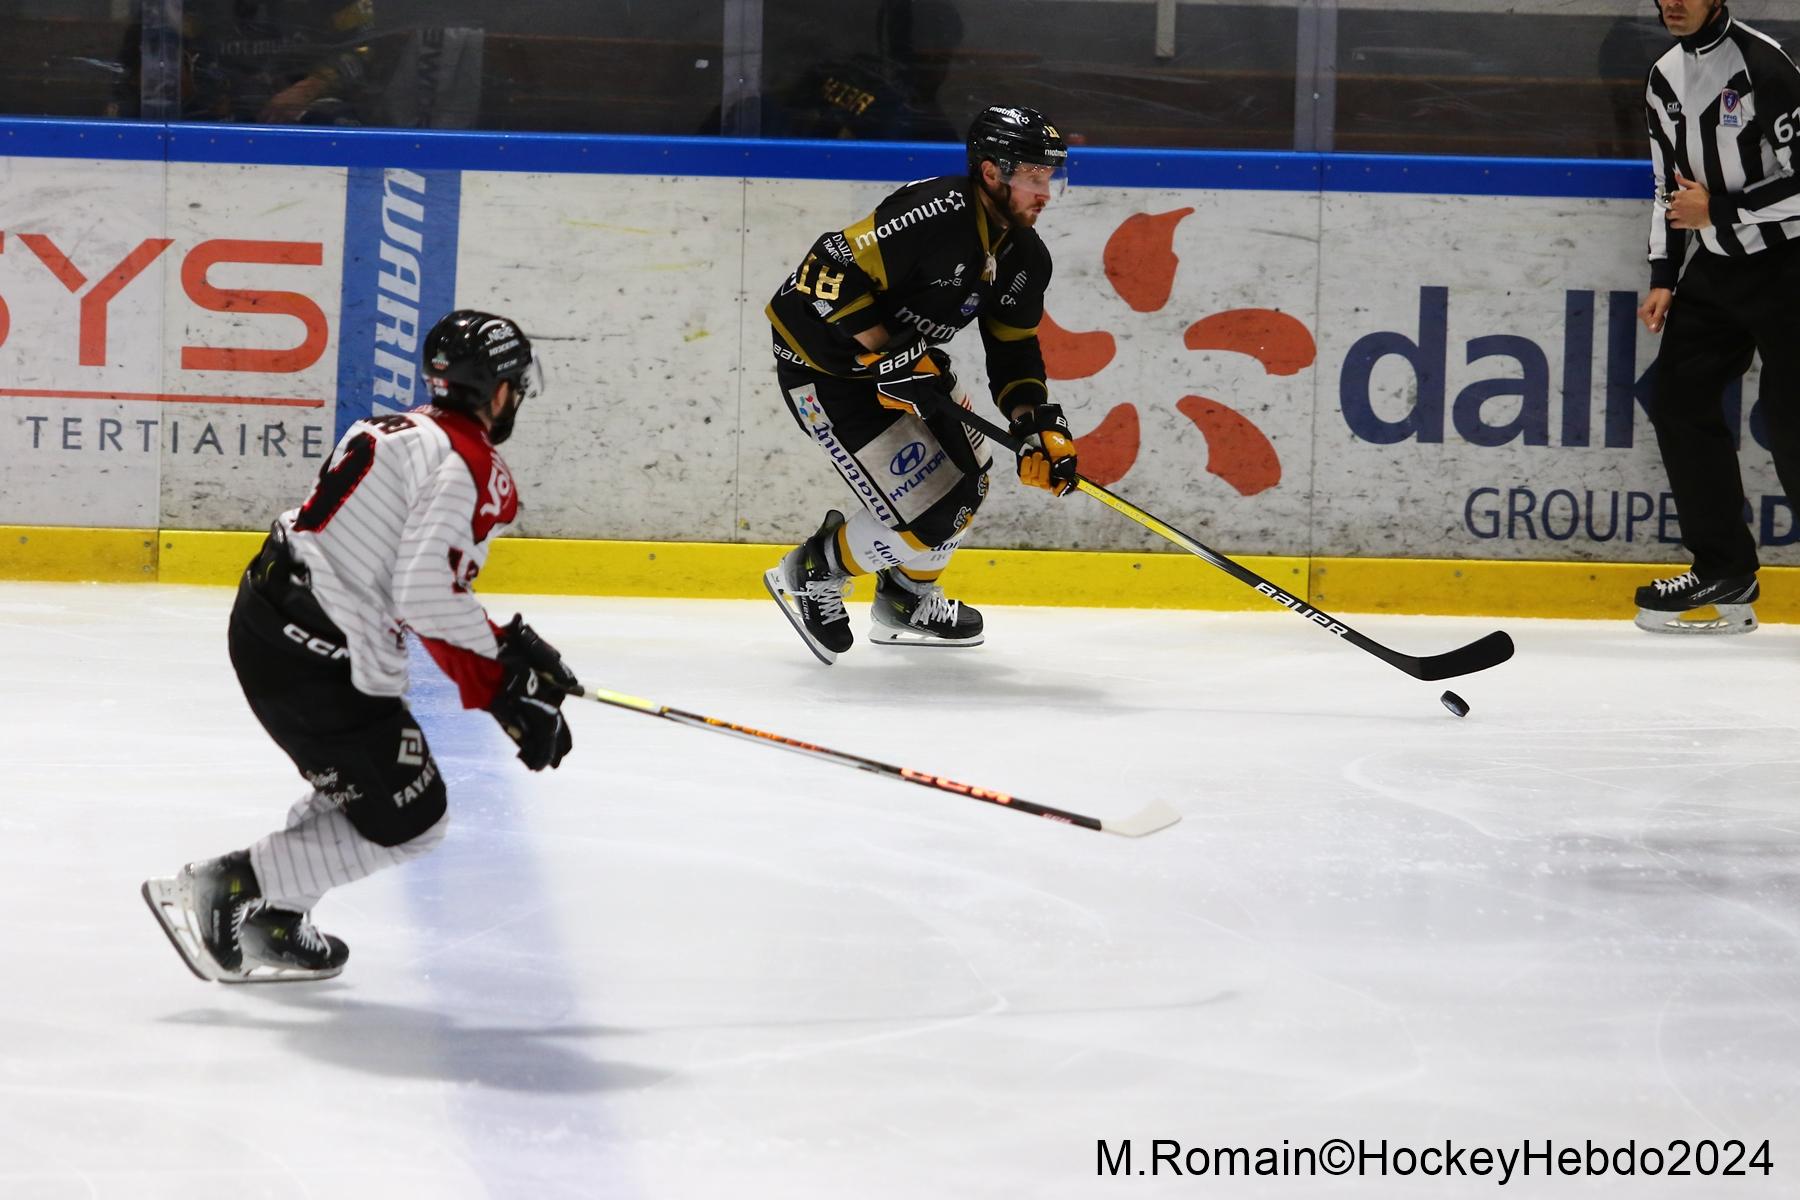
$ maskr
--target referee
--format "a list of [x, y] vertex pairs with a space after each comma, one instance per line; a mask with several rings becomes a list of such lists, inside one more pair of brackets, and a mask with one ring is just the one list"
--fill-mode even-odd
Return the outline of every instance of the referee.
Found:
[[[1746, 632], [1756, 626], [1750, 604], [1758, 598], [1756, 542], [1743, 520], [1746, 502], [1735, 449], [1736, 431], [1725, 422], [1723, 391], [1761, 353], [1764, 406], [1776, 472], [1789, 499], [1800, 496], [1800, 182], [1795, 156], [1800, 126], [1800, 71], [1775, 40], [1734, 19], [1722, 0], [1659, 0], [1660, 18], [1678, 42], [1650, 69], [1646, 94], [1651, 152], [1658, 185], [1649, 238], [1651, 288], [1637, 315], [1647, 329], [1663, 335], [1654, 371], [1651, 415], [1693, 569], [1638, 589], [1639, 626], [1661, 632]], [[1679, 614], [1708, 605], [1722, 606], [1720, 621], [1682, 621]]]

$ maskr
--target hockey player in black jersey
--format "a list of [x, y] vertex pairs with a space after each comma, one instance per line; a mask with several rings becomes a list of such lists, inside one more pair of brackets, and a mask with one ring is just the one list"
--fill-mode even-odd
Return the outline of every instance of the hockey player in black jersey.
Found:
[[854, 644], [843, 597], [852, 576], [875, 575], [872, 640], [885, 644], [975, 646], [985, 636], [979, 612], [946, 596], [936, 581], [965, 535], [990, 486], [985, 440], [967, 432], [954, 408], [970, 404], [940, 346], [978, 317], [992, 397], [1024, 444], [1016, 464], [1021, 481], [1062, 496], [1075, 487], [1076, 445], [1059, 407], [1049, 401], [1037, 331], [1052, 270], [1049, 254], [1033, 228], [1066, 161], [1066, 144], [1053, 125], [1032, 108], [992, 107], [975, 118], [967, 139], [968, 174], [927, 179], [900, 187], [855, 225], [820, 236], [768, 305], [779, 386], [797, 423], [829, 457], [860, 504], [849, 518], [832, 509], [816, 532], [765, 574], [765, 585], [816, 656], [828, 664]]
[[309, 784], [283, 829], [233, 853], [187, 865], [175, 877], [146, 880], [141, 893], [191, 971], [202, 979], [235, 982], [324, 979], [342, 972], [348, 947], [314, 927], [309, 912], [326, 891], [426, 853], [441, 842], [448, 824], [445, 780], [403, 697], [409, 680], [405, 634], [412, 633], [458, 687], [464, 707], [487, 709], [519, 748], [518, 756], [532, 771], [558, 766], [573, 744], [559, 705], [579, 685], [557, 653], [517, 616], [504, 628], [492, 623], [471, 589], [494, 537], [517, 519], [519, 496], [496, 446], [507, 439], [535, 378], [533, 350], [523, 333], [505, 317], [462, 309], [439, 320], [423, 341], [420, 366], [433, 396], [429, 407], [357, 422], [347, 430], [305, 503], [282, 514], [241, 580], [229, 627], [230, 657], [251, 710]]

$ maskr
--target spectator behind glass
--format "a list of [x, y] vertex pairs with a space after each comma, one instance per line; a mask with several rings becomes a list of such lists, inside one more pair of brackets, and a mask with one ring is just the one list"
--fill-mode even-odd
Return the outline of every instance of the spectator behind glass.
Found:
[[138, 0], [118, 57], [124, 68], [110, 116], [133, 116], [176, 111], [182, 120], [351, 125], [375, 124], [408, 128], [471, 128], [477, 123], [481, 104], [484, 34], [479, 28], [414, 26], [377, 34], [372, 0], [185, 0], [179, 46], [158, 49], [179, 66], [179, 103], [171, 90], [153, 110], [140, 107], [144, 2], [163, 9], [156, 29], [173, 30], [179, 0]]
[[183, 119], [286, 124], [355, 124], [371, 73], [369, 36], [374, 26], [374, 0], [186, 0], [184, 18]]
[[[859, 52], [841, 60], [816, 63], [804, 69], [797, 78], [753, 102], [762, 104], [761, 132], [766, 137], [914, 141], [961, 141], [962, 134], [937, 101], [955, 50], [963, 42], [963, 21], [951, 0], [882, 0], [876, 11], [876, 52]], [[718, 133], [723, 126], [715, 113], [700, 132]], [[722, 128], [737, 129], [737, 123], [728, 119]]]

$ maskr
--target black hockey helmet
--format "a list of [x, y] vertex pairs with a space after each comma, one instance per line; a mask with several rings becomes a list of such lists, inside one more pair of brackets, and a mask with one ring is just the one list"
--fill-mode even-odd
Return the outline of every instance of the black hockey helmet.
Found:
[[441, 318], [426, 335], [421, 350], [421, 364], [432, 404], [445, 409], [471, 414], [487, 407], [499, 382], [511, 382], [514, 398], [511, 406], [488, 426], [488, 439], [498, 446], [510, 436], [519, 408], [528, 397], [544, 392], [542, 370], [525, 335], [509, 318], [474, 310], [457, 310]]
[[978, 115], [971, 125], [967, 139], [968, 166], [971, 172], [979, 173], [982, 161], [994, 161], [1005, 177], [1020, 165], [1045, 165], [1059, 172], [1067, 162], [1067, 142], [1038, 110], [1024, 107], [991, 106]]

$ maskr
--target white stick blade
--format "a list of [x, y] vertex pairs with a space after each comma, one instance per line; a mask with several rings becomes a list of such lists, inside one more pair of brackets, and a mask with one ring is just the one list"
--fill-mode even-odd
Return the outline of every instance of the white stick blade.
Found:
[[1133, 838], [1142, 837], [1169, 827], [1181, 820], [1181, 814], [1164, 801], [1158, 800], [1151, 803], [1136, 813], [1123, 819], [1113, 820], [1102, 819], [1101, 823], [1103, 831]]

